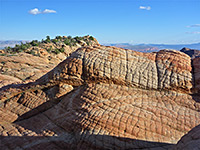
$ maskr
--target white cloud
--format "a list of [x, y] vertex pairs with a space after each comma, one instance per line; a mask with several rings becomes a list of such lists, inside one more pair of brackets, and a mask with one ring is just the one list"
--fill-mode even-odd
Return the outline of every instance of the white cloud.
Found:
[[200, 31], [194, 31], [192, 32], [185, 32], [188, 34], [200, 34]]
[[33, 15], [42, 14], [52, 13], [56, 13], [56, 11], [54, 10], [46, 9], [43, 11], [38, 10], [38, 8], [33, 8], [35, 9], [32, 9], [28, 12]]
[[44, 13], [56, 13], [56, 11], [54, 10], [45, 9], [43, 12]]
[[146, 10], [151, 10], [151, 7], [149, 6], [140, 6], [139, 9]]
[[42, 13], [36, 8], [35, 8], [31, 10], [30, 9], [29, 13], [34, 15]]
[[194, 24], [192, 25], [186, 27], [200, 27], [200, 24]]

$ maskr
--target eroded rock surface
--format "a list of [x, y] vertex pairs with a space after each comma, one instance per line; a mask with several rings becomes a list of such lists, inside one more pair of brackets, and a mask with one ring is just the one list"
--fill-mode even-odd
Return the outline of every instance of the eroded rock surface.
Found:
[[26, 81], [33, 81], [37, 79], [45, 74], [55, 67], [60, 61], [61, 60], [57, 59], [50, 61], [48, 59], [41, 57], [34, 56], [30, 54], [23, 53], [19, 53], [19, 54], [3, 56], [0, 56], [0, 87], [13, 83], [18, 83]]
[[[10, 84], [15, 83], [27, 83], [31, 81], [34, 81], [42, 76], [51, 70], [57, 65], [68, 57], [68, 56], [79, 48], [83, 46], [89, 45], [93, 46], [94, 45], [99, 45], [98, 41], [94, 38], [90, 36], [78, 37], [72, 38], [70, 41], [67, 37], [63, 36], [63, 37], [60, 36], [61, 39], [53, 39], [48, 42], [42, 41], [44, 42], [34, 42], [36, 46], [33, 46], [29, 43], [34, 43], [32, 42], [28, 43], [16, 46], [17, 47], [11, 48], [5, 48], [4, 50], [0, 50], [0, 87]], [[66, 42], [67, 38], [69, 40], [67, 44]], [[21, 49], [23, 48], [24, 50]]]
[[200, 124], [200, 109], [199, 98], [197, 91], [190, 57], [184, 53], [172, 50], [163, 50], [156, 53], [142, 53], [113, 47], [97, 46], [83, 47], [74, 52], [70, 56], [51, 71], [33, 83], [3, 87], [0, 92], [0, 125], [1, 141], [0, 146], [6, 149], [37, 149], [41, 148], [56, 149], [76, 149], [78, 150], [91, 149], [172, 149], [179, 139], [194, 127]]

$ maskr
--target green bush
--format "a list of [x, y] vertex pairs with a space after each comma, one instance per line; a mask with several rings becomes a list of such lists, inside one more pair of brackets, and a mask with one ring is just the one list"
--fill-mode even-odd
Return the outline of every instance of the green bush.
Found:
[[43, 42], [50, 43], [51, 41], [50, 36], [46, 36], [46, 40]]
[[7, 47], [5, 47], [4, 51], [7, 52], [12, 52], [12, 48], [9, 46]]
[[23, 44], [21, 44], [20, 49], [24, 50], [27, 49], [27, 46]]
[[58, 43], [58, 40], [56, 39], [52, 39], [52, 42], [56, 44], [57, 41]]
[[68, 39], [72, 39], [72, 36], [67, 36]]
[[35, 56], [39, 56], [35, 53], [36, 52], [32, 50], [28, 52], [26, 52]]
[[61, 54], [62, 53], [66, 50], [62, 47], [61, 49], [60, 49]]
[[34, 40], [29, 43], [33, 46], [38, 46], [39, 44], [37, 40]]
[[8, 50], [11, 50], [11, 47], [9, 46], [4, 49]]
[[62, 37], [60, 36], [56, 36], [56, 39], [61, 40], [62, 40]]
[[18, 48], [20, 46], [17, 44], [16, 43], [15, 48]]
[[50, 43], [52, 41], [48, 39], [45, 40], [46, 43]]
[[23, 52], [23, 50], [21, 49], [16, 50], [19, 52]]
[[76, 36], [74, 39], [77, 41], [83, 40], [83, 37]]
[[69, 39], [65, 39], [64, 42], [66, 45], [70, 45], [70, 40]]
[[52, 50], [51, 48], [50, 48], [48, 48], [46, 49], [49, 54]]
[[46, 40], [50, 40], [50, 36], [46, 36]]
[[60, 52], [60, 50], [58, 49], [54, 49], [54, 52], [57, 54], [61, 53]]
[[94, 38], [91, 36], [88, 38], [93, 41], [94, 41]]

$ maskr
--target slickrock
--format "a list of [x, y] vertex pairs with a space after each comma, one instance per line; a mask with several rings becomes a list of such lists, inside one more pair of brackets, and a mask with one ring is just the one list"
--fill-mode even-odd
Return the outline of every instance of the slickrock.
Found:
[[196, 87], [197, 83], [194, 77], [193, 70], [190, 57], [184, 53], [173, 50], [163, 50], [156, 53], [142, 53], [113, 47], [97, 46], [92, 46], [88, 47], [83, 47], [72, 53], [69, 57], [48, 73], [34, 82], [27, 84], [21, 84], [8, 86], [1, 88], [0, 95], [0, 134], [1, 132], [0, 146], [4, 149], [72, 149], [78, 150], [115, 149], [125, 150], [136, 149], [172, 149], [182, 136], [196, 126], [200, 124], [200, 109], [199, 98]]
[[[57, 38], [50, 40], [51, 39], [45, 40], [43, 40], [40, 42], [33, 41], [25, 44], [17, 45], [16, 47], [12, 48], [5, 48], [4, 50], [0, 51], [0, 87], [10, 84], [15, 83], [26, 83], [32, 81], [34, 81], [42, 76], [51, 70], [57, 65], [68, 57], [68, 56], [79, 48], [86, 45], [99, 45], [98, 41], [94, 38], [91, 36], [77, 37], [71, 38], [58, 36]], [[9, 79], [8, 81], [8, 77], [9, 75]], [[3, 79], [7, 79], [6, 81]]]
[[21, 80], [12, 76], [6, 75], [4, 75], [0, 74], [0, 88], [7, 85], [14, 83], [21, 82]]
[[[19, 53], [19, 54], [3, 56], [0, 56], [0, 87], [10, 83], [22, 82], [28, 80], [33, 81], [37, 79], [45, 74], [55, 67], [60, 61], [59, 59], [54, 59], [53, 61], [49, 61], [48, 59], [31, 55], [32, 54], [23, 53]], [[8, 78], [9, 75], [9, 82], [5, 83], [5, 78]]]

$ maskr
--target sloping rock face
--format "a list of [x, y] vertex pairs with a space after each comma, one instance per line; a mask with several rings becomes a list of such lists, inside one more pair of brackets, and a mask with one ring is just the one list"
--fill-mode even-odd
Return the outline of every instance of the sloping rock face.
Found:
[[[90, 39], [92, 37], [88, 36], [83, 36], [85, 37], [78, 37], [84, 40], [75, 40], [75, 44], [73, 45], [72, 41], [69, 42], [70, 45], [66, 45], [63, 41], [67, 39], [67, 37], [61, 37], [61, 40], [57, 41], [56, 43], [51, 41], [48, 43], [38, 43], [37, 42], [38, 46], [31, 46], [23, 51], [19, 48], [20, 46], [13, 48], [8, 49], [10, 50], [3, 49], [5, 50], [0, 50], [0, 87], [10, 84], [15, 83], [26, 83], [32, 81], [34, 81], [42, 76], [51, 70], [57, 65], [68, 57], [68, 56], [79, 48], [87, 44], [92, 46], [95, 45], [99, 45], [98, 41], [94, 38]], [[58, 50], [62, 49], [62, 52]], [[20, 45], [22, 46], [20, 47], [24, 46], [26, 45]]]
[[200, 56], [200, 50], [191, 49], [187, 48], [184, 48], [180, 50], [180, 51], [185, 53], [191, 57], [192, 59]]
[[19, 53], [19, 54], [3, 56], [0, 56], [0, 87], [13, 83], [18, 83], [26, 81], [33, 81], [37, 79], [45, 74], [51, 70], [59, 63], [60, 63], [60, 60], [56, 59], [49, 61], [48, 59], [41, 57], [34, 56], [30, 54], [23, 53]]
[[156, 53], [143, 53], [112, 47], [96, 46], [90, 47], [83, 47], [74, 52], [70, 56], [51, 71], [33, 83], [3, 87], [0, 92], [0, 134], [1, 132], [0, 146], [4, 149], [73, 149], [81, 150], [108, 149], [172, 149], [174, 144], [185, 134], [194, 127], [200, 124], [200, 110], [199, 97], [195, 92], [197, 91], [190, 57], [184, 53], [172, 50], [163, 50]]

